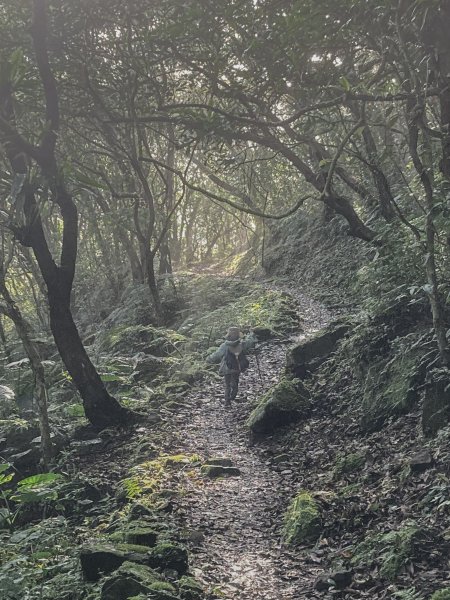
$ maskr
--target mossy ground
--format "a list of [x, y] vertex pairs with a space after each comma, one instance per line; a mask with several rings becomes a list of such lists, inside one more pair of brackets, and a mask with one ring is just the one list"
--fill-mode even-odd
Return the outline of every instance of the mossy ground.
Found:
[[359, 566], [363, 565], [370, 566], [375, 562], [378, 563], [381, 577], [391, 581], [395, 580], [396, 578], [409, 561], [415, 558], [417, 548], [424, 533], [422, 529], [415, 523], [404, 524], [398, 531], [390, 531], [386, 533], [373, 533], [368, 535], [361, 543], [356, 546], [352, 560], [353, 564]]

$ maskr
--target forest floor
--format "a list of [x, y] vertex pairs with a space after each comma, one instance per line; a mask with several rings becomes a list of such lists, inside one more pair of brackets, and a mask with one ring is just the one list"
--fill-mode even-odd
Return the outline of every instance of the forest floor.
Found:
[[263, 345], [258, 357], [259, 367], [254, 356], [250, 356], [251, 364], [249, 371], [242, 376], [237, 400], [229, 409], [223, 406], [223, 384], [221, 380], [211, 379], [192, 391], [187, 398], [183, 408], [176, 416], [174, 422], [179, 445], [171, 452], [196, 453], [205, 458], [226, 457], [242, 472], [240, 476], [206, 481], [202, 487], [194, 486], [176, 505], [176, 518], [181, 526], [191, 532], [191, 552], [194, 575], [205, 584], [206, 588], [229, 600], [290, 600], [311, 597], [312, 584], [316, 576], [299, 558], [298, 552], [291, 552], [280, 542], [280, 528], [283, 512], [289, 500], [296, 491], [288, 477], [293, 471], [288, 468], [274, 468], [266, 440], [263, 446], [250, 437], [245, 425], [246, 418], [262, 394], [277, 381], [284, 366], [286, 349], [292, 343], [309, 335], [327, 324], [332, 316], [326, 309], [306, 296], [288, 290], [296, 299], [303, 330], [294, 333], [287, 339], [271, 341]]
[[[223, 407], [223, 379], [214, 373], [207, 375], [173, 404], [161, 407], [161, 421], [153, 425], [143, 423], [135, 429], [113, 437], [95, 462], [89, 455], [77, 467], [97, 482], [102, 490], [114, 496], [121, 480], [141, 464], [148, 465], [165, 457], [180, 464], [165, 471], [158, 491], [168, 493], [166, 518], [179, 540], [190, 548], [190, 572], [203, 583], [208, 598], [232, 600], [303, 600], [325, 598], [384, 600], [397, 597], [398, 590], [417, 589], [427, 597], [440, 585], [448, 585], [448, 552], [450, 535], [442, 535], [449, 510], [447, 483], [450, 461], [450, 427], [436, 440], [425, 440], [421, 432], [419, 409], [387, 421], [381, 430], [366, 432], [361, 430], [357, 403], [347, 395], [346, 381], [335, 391], [319, 374], [317, 383], [327, 392], [319, 395], [308, 418], [292, 427], [287, 426], [261, 438], [252, 437], [246, 425], [247, 418], [266, 390], [279, 380], [284, 367], [287, 347], [322, 328], [336, 316], [317, 301], [286, 286], [285, 290], [295, 301], [302, 326], [288, 336], [262, 344], [258, 362], [250, 355], [250, 369], [242, 376], [238, 398], [230, 408]], [[293, 548], [282, 543], [283, 518], [288, 505], [299, 490], [311, 491], [321, 506], [323, 517], [321, 536], [315, 545]], [[215, 479], [201, 476], [200, 465], [219, 457], [228, 459], [241, 471], [239, 476]], [[317, 590], [315, 583], [328, 573], [346, 571], [351, 574], [351, 584], [342, 589]], [[336, 476], [335, 468], [341, 456], [365, 456], [358, 469]], [[378, 540], [382, 546], [369, 551], [360, 563], [351, 562], [361, 540]], [[432, 454], [433, 460], [422, 469], [411, 471], [411, 458], [424, 450]], [[402, 536], [417, 530], [417, 540], [404, 547]], [[395, 563], [393, 578], [384, 576], [381, 569]]]

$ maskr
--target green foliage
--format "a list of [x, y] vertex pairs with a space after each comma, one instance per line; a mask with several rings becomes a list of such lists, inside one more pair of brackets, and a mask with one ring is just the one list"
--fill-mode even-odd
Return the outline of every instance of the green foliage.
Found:
[[415, 522], [405, 523], [399, 530], [383, 533], [371, 533], [359, 544], [355, 547], [353, 556], [352, 563], [359, 566], [365, 566], [370, 567], [375, 561], [379, 566], [380, 574], [382, 577], [392, 581], [395, 580], [407, 563], [414, 558], [420, 540], [424, 532]]
[[4, 463], [0, 465], [0, 494], [3, 500], [4, 505], [0, 510], [0, 517], [4, 523], [0, 522], [0, 526], [7, 525], [11, 530], [19, 514], [26, 505], [33, 504], [43, 504], [57, 500], [58, 495], [54, 484], [62, 479], [61, 475], [54, 473], [49, 473], [34, 475], [21, 480], [17, 482], [15, 489], [8, 485], [14, 479], [14, 473], [8, 474], [5, 472], [13, 467], [8, 463]]
[[2, 598], [9, 600], [69, 600], [78, 600], [85, 589], [73, 550], [74, 540], [70, 537], [68, 523], [61, 517], [44, 520], [27, 528], [18, 530], [11, 534], [7, 533], [0, 533], [0, 588], [2, 592]]
[[423, 595], [413, 587], [408, 589], [399, 591], [394, 594], [395, 598], [396, 598], [400, 600], [423, 600]]
[[309, 492], [301, 490], [292, 501], [286, 513], [283, 528], [283, 538], [286, 543], [295, 545], [314, 541], [319, 537], [321, 529], [322, 523], [319, 507]]
[[432, 596], [431, 595], [430, 600], [450, 600], [450, 587], [448, 587], [441, 590], [434, 592]]

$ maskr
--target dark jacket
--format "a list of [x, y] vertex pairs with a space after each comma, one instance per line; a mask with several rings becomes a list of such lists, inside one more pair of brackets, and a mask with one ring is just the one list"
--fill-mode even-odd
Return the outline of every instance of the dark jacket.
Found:
[[[219, 370], [219, 374], [223, 376], [229, 374], [241, 372], [237, 369], [230, 369], [225, 362], [225, 356], [228, 349], [236, 346], [236, 342], [226, 341], [221, 344], [221, 346], [213, 353], [207, 357], [206, 362], [209, 364], [220, 364]], [[254, 334], [249, 334], [245, 339], [241, 340], [240, 344], [242, 347], [241, 351], [244, 355], [255, 346], [257, 339]]]

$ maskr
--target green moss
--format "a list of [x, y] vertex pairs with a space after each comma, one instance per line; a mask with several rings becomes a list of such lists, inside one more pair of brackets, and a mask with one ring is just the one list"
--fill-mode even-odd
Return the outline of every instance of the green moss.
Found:
[[347, 454], [338, 457], [335, 463], [333, 471], [333, 477], [337, 479], [345, 475], [354, 473], [358, 471], [362, 468], [365, 463], [365, 455], [359, 451], [354, 453]]
[[322, 525], [319, 507], [311, 495], [305, 491], [300, 491], [291, 503], [286, 513], [283, 530], [283, 538], [286, 543], [295, 545], [316, 540], [319, 537]]
[[202, 587], [193, 577], [184, 576], [178, 581], [180, 595], [183, 600], [201, 600], [204, 596], [204, 592]]
[[190, 455], [178, 454], [180, 455], [161, 455], [156, 459], [139, 464], [131, 469], [130, 476], [122, 481], [121, 485], [127, 498], [132, 499], [137, 498], [144, 495], [148, 498], [153, 494], [159, 491], [162, 487], [166, 477], [166, 471], [170, 469], [183, 469], [190, 465], [194, 465], [200, 461], [200, 457], [196, 454]]
[[359, 544], [355, 547], [352, 561], [353, 565], [371, 567], [375, 561], [379, 564], [381, 577], [394, 581], [409, 560], [413, 559], [422, 538], [424, 532], [415, 523], [410, 522], [398, 530], [385, 533], [375, 533], [370, 534]]
[[156, 571], [147, 566], [128, 561], [125, 561], [119, 568], [116, 572], [122, 575], [131, 576], [149, 586], [154, 584], [160, 581], [160, 574]]
[[133, 354], [139, 351], [156, 356], [167, 356], [174, 353], [176, 347], [185, 341], [184, 336], [172, 330], [168, 329], [154, 327], [150, 325], [142, 325], [138, 324], [129, 326], [123, 325], [116, 326], [109, 329], [105, 329], [101, 331], [96, 341], [96, 349], [100, 351], [106, 351], [115, 354]]
[[201, 314], [196, 318], [191, 318], [183, 324], [179, 332], [192, 338], [194, 342], [194, 347], [203, 348], [222, 338], [230, 324], [235, 324], [243, 329], [250, 327], [261, 327], [270, 329], [277, 333], [286, 333], [298, 327], [298, 317], [292, 298], [285, 293], [274, 290], [268, 290], [258, 285], [253, 285], [249, 293], [242, 295], [235, 292], [233, 301], [210, 312]]
[[150, 563], [152, 567], [163, 569], [174, 569], [181, 575], [187, 574], [188, 566], [188, 554], [186, 548], [180, 545], [169, 542], [161, 543], [151, 550], [151, 554]]
[[247, 421], [247, 426], [255, 433], [270, 433], [277, 427], [286, 424], [291, 423], [304, 417], [307, 413], [310, 407], [310, 395], [308, 390], [298, 379], [291, 379], [284, 377], [278, 383], [267, 391], [262, 397], [258, 405], [250, 415]]
[[177, 592], [176, 591], [175, 587], [171, 584], [167, 582], [161, 581], [159, 581], [154, 583], [149, 586], [151, 590], [158, 591], [166, 591], [174, 594]]
[[147, 553], [151, 551], [151, 547], [138, 544], [121, 543], [117, 545], [117, 549], [123, 552], [132, 553], [143, 554]]
[[430, 598], [430, 600], [450, 600], [450, 587], [448, 587], [441, 590], [435, 592]]
[[122, 542], [132, 545], [137, 545], [140, 547], [151, 547], [155, 545], [157, 538], [157, 533], [153, 527], [144, 522], [134, 521], [110, 535], [110, 540]]

